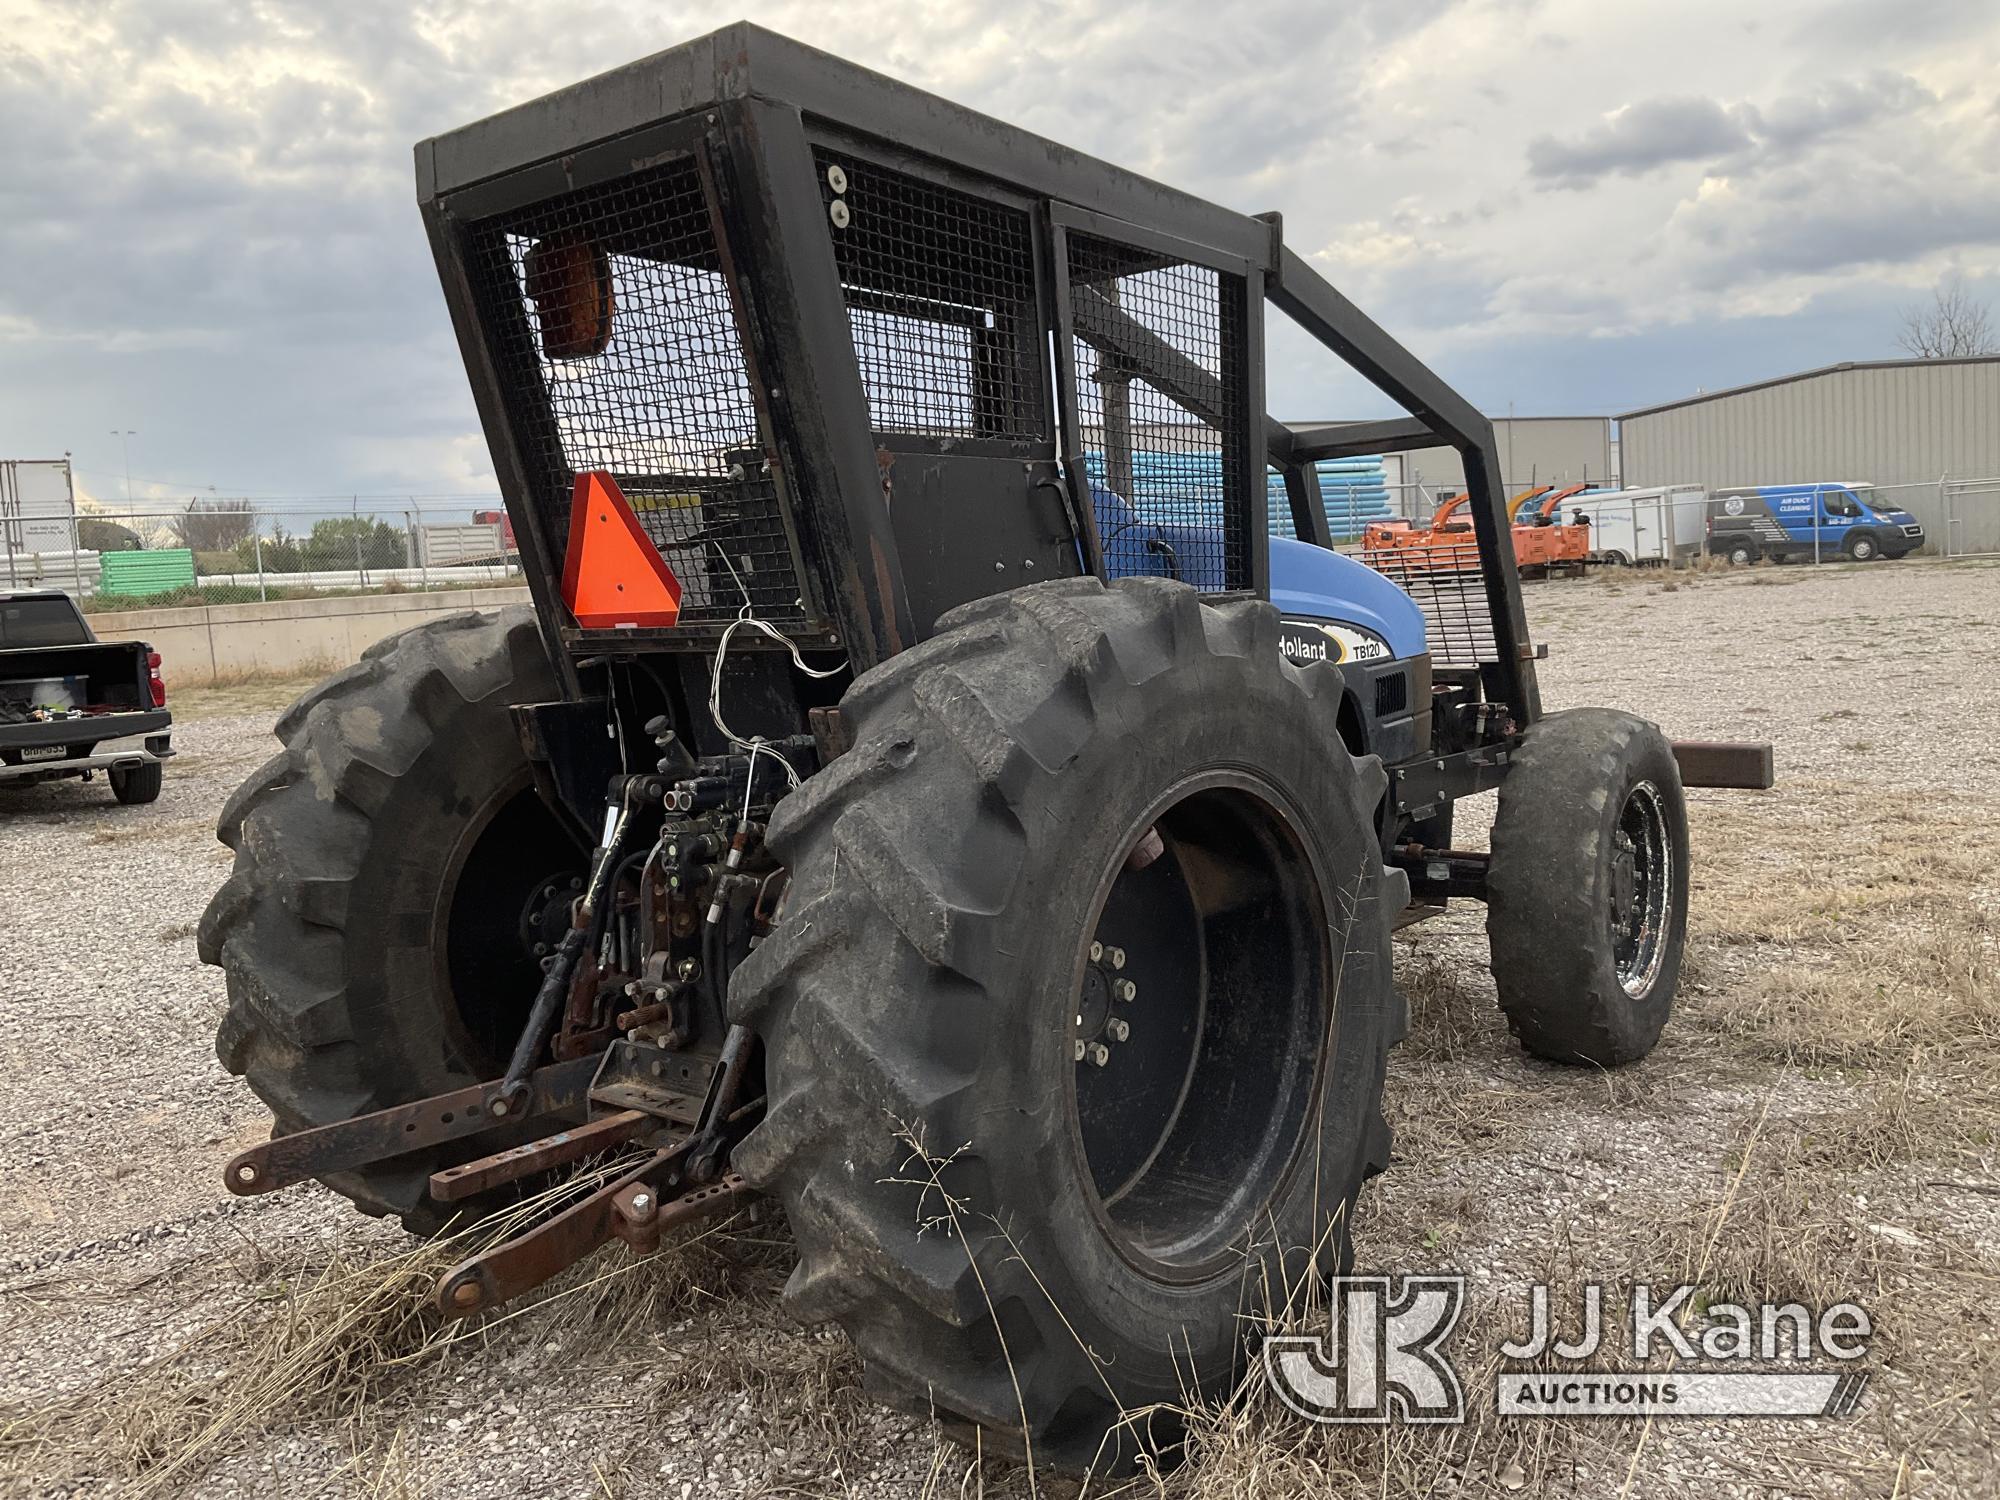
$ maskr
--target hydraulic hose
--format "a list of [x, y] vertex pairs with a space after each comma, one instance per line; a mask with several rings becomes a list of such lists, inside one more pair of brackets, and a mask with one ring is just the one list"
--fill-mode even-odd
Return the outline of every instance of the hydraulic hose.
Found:
[[584, 896], [585, 923], [571, 926], [556, 947], [512, 1054], [499, 1094], [490, 1107], [493, 1113], [505, 1116], [528, 1093], [527, 1079], [546, 1046], [552, 1028], [572, 982], [580, 953], [601, 940], [610, 905], [608, 898], [619, 865], [631, 820], [628, 807], [617, 803], [607, 804], [605, 839], [595, 854], [592, 875]]

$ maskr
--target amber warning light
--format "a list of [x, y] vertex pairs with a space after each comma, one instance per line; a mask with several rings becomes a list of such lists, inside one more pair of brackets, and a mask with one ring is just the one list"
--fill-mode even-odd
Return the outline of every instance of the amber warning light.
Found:
[[563, 599], [581, 627], [588, 629], [667, 627], [677, 624], [682, 588], [644, 530], [614, 479], [604, 471], [593, 471], [576, 475], [563, 580]]

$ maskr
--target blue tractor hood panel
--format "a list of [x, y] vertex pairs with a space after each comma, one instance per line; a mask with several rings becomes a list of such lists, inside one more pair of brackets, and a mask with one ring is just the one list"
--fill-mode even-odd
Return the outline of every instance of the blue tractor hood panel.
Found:
[[[1270, 537], [1271, 600], [1283, 616], [1351, 625], [1382, 638], [1396, 658], [1420, 655], [1426, 650], [1425, 620], [1418, 605], [1386, 576], [1346, 556], [1291, 539]], [[1216, 528], [1151, 522], [1140, 515], [1121, 495], [1094, 484], [1091, 495], [1108, 577], [1147, 576], [1176, 578], [1206, 590], [1222, 588], [1226, 575], [1222, 533]]]
[[1274, 537], [1269, 540], [1272, 603], [1288, 618], [1308, 618], [1355, 625], [1382, 637], [1397, 659], [1419, 655], [1426, 651], [1426, 624], [1420, 607], [1385, 575], [1352, 558], [1295, 540]]

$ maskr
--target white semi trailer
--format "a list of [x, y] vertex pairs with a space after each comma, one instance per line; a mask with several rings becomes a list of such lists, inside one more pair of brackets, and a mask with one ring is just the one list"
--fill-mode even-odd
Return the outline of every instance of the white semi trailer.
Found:
[[0, 579], [4, 579], [8, 560], [46, 553], [70, 554], [78, 550], [74, 486], [69, 459], [52, 460], [0, 460]]
[[1706, 489], [1695, 484], [1583, 493], [1561, 503], [1558, 520], [1573, 523], [1579, 516], [1587, 518], [1590, 526], [1589, 551], [1592, 559], [1626, 565], [1670, 563], [1699, 553], [1705, 533]]

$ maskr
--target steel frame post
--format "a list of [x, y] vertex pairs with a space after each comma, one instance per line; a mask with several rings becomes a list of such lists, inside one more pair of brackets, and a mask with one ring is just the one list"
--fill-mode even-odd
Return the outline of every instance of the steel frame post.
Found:
[[738, 288], [746, 293], [750, 332], [745, 353], [757, 366], [751, 384], [771, 404], [774, 429], [791, 448], [786, 455], [804, 575], [826, 579], [843, 646], [858, 673], [916, 643], [918, 637], [871, 433], [871, 420], [832, 246], [825, 230], [817, 172], [799, 109], [753, 98], [719, 104], [707, 118], [717, 133], [715, 185]]
[[[1243, 298], [1239, 326], [1243, 364], [1239, 398], [1244, 406], [1238, 446], [1247, 535], [1249, 588], [1261, 598], [1270, 597], [1268, 443], [1263, 430], [1267, 412], [1265, 380], [1265, 271], [1254, 265], [1247, 268], [1240, 284]], [[1227, 339], [1229, 318], [1223, 318], [1223, 329]], [[1232, 465], [1225, 462], [1225, 479]]]
[[1270, 299], [1307, 331], [1459, 452], [1467, 474], [1467, 491], [1498, 661], [1493, 664], [1489, 693], [1507, 705], [1518, 728], [1525, 728], [1541, 716], [1541, 705], [1496, 448], [1491, 422], [1282, 244], [1280, 219], [1267, 215], [1272, 232], [1276, 270], [1266, 283]]
[[[420, 210], [474, 400], [502, 490], [512, 512], [524, 579], [529, 589], [543, 643], [565, 697], [579, 699], [583, 693], [573, 657], [561, 639], [561, 622], [565, 613], [556, 584], [551, 548], [536, 505], [525, 503], [534, 490], [522, 462], [522, 436], [512, 418], [503, 378], [481, 321], [462, 241], [463, 231], [439, 197], [420, 191]], [[431, 169], [428, 140], [416, 148], [420, 189]], [[495, 331], [497, 336], [531, 337], [525, 327]]]
[[[769, 444], [782, 458], [802, 587], [820, 628], [833, 624], [858, 669], [894, 653], [917, 639], [804, 121], [929, 160], [1015, 197], [1046, 203], [1044, 284], [1055, 296], [1057, 366], [1067, 390], [1061, 450], [1087, 566], [1100, 566], [1087, 487], [1079, 470], [1071, 335], [1081, 335], [1201, 414], [1216, 381], [1103, 299], [1072, 308], [1061, 294], [1065, 228], [1102, 234], [1241, 275], [1251, 295], [1228, 333], [1249, 358], [1247, 439], [1230, 458], [1229, 486], [1250, 504], [1248, 580], [1265, 589], [1266, 462], [1284, 471], [1302, 535], [1322, 536], [1305, 466], [1337, 450], [1384, 452], [1442, 441], [1461, 453], [1498, 660], [1483, 668], [1489, 697], [1505, 703], [1517, 728], [1539, 717], [1540, 703], [1491, 423], [1285, 246], [1278, 215], [1245, 216], [1078, 153], [746, 24], [722, 30], [418, 145], [418, 194], [504, 492], [531, 494], [509, 407], [534, 395], [503, 389], [494, 356], [520, 332], [511, 324], [480, 330], [456, 212], [473, 223], [532, 190], [552, 196], [639, 166], [699, 138], [725, 223], [719, 246], [745, 312], [747, 356], [763, 362], [752, 386], [768, 389]], [[1409, 413], [1406, 419], [1294, 436], [1261, 408], [1265, 304], [1275, 304]], [[520, 506], [516, 529], [544, 631], [572, 697], [578, 690], [548, 564], [553, 552], [533, 507]], [[667, 643], [633, 637], [634, 648]]]
[[1059, 443], [1058, 459], [1078, 533], [1084, 571], [1101, 579], [1105, 578], [1105, 563], [1081, 436], [1079, 372], [1075, 357], [1077, 339], [1068, 274], [1068, 227], [1053, 203], [1045, 211], [1041, 225], [1047, 260], [1045, 277], [1053, 310], [1054, 360]]
[[1294, 526], [1294, 535], [1300, 540], [1329, 550], [1333, 545], [1330, 524], [1325, 511], [1323, 492], [1314, 461], [1306, 460], [1282, 464], [1281, 469]]

